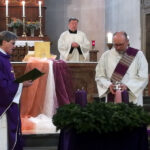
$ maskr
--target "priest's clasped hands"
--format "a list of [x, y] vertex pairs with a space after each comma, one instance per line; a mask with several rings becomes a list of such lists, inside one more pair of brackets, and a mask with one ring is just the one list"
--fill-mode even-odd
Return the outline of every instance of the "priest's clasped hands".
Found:
[[76, 48], [80, 47], [79, 46], [79, 44], [75, 42], [74, 41], [71, 45], [71, 47]]

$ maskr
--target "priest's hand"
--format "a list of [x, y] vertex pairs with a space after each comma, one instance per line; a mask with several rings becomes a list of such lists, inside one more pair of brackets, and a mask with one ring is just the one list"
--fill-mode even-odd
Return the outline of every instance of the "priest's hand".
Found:
[[122, 84], [120, 85], [121, 89], [122, 92], [128, 89], [126, 85], [124, 84]]
[[115, 91], [114, 86], [115, 88], [114, 84], [111, 84], [109, 87], [109, 91], [113, 94], [115, 94]]
[[74, 41], [71, 45], [71, 47], [75, 48], [79, 47], [79, 44], [75, 42]]
[[23, 87], [28, 87], [32, 85], [33, 81], [31, 80], [27, 80], [29, 81], [24, 81], [23, 83]]

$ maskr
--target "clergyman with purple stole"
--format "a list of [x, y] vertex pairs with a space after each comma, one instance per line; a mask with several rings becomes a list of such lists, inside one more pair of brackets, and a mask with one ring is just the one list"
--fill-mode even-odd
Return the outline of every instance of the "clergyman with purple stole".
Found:
[[142, 51], [131, 47], [129, 45], [129, 41], [128, 37], [126, 33], [121, 31], [122, 32], [116, 32], [113, 36], [113, 44], [114, 48], [103, 53], [96, 67], [96, 74], [95, 78], [97, 85], [98, 93], [100, 98], [105, 97], [107, 102], [113, 102], [117, 103], [124, 102], [126, 103], [131, 102], [138, 105], [143, 105], [143, 91], [146, 86], [148, 82], [148, 64], [146, 59]]
[[4, 32], [0, 32], [0, 92], [0, 141], [0, 150], [21, 150], [23, 149], [21, 139], [21, 123], [20, 118], [19, 107], [18, 106], [21, 94], [22, 88], [22, 87], [26, 87], [32, 85], [32, 81], [26, 81], [22, 83], [16, 83], [15, 80], [14, 74], [10, 61], [10, 55], [12, 54], [13, 50], [15, 47], [15, 42], [17, 38], [17, 37], [14, 33], [7, 31], [2, 31]]

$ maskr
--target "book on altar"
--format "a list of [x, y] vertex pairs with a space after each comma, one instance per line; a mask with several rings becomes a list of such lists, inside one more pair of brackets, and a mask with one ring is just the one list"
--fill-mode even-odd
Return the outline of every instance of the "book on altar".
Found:
[[26, 73], [20, 77], [15, 80], [15, 82], [20, 83], [24, 82], [25, 81], [32, 80], [32, 81], [38, 78], [43, 75], [44, 75], [44, 73], [40, 71], [36, 68], [34, 68], [34, 69]]
[[35, 42], [34, 46], [35, 56], [35, 57], [42, 58], [50, 58], [51, 57], [50, 50], [50, 42]]

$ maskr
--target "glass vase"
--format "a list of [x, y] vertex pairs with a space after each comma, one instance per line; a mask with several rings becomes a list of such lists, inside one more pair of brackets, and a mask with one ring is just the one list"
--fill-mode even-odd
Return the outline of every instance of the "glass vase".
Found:
[[31, 30], [30, 28], [31, 37], [34, 37], [34, 33], [35, 29], [33, 27]]
[[13, 32], [17, 35], [17, 28], [13, 28]]

